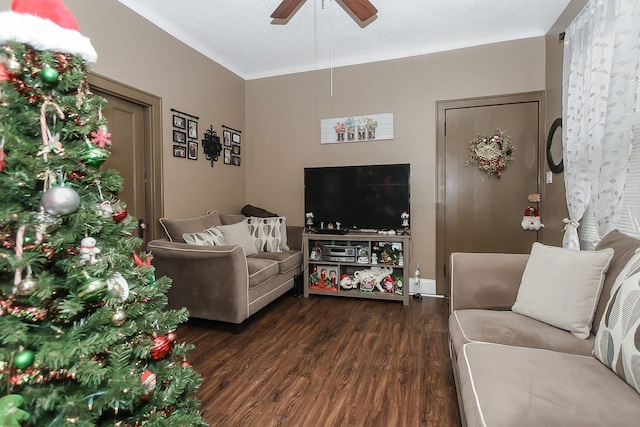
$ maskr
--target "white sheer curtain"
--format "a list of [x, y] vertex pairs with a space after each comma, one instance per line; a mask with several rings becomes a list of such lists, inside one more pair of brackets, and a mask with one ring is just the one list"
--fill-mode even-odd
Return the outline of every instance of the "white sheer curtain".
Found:
[[566, 31], [564, 47], [563, 112], [563, 128], [566, 198], [570, 218], [565, 219], [566, 225], [563, 246], [574, 249], [580, 248], [577, 228], [587, 207], [591, 202], [601, 236], [615, 228], [620, 211], [631, 149], [633, 114], [635, 110], [640, 58], [640, 0], [590, 0]]

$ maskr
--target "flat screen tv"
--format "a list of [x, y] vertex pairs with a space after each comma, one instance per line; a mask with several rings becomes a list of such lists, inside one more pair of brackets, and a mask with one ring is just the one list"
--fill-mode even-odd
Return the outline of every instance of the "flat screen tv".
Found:
[[312, 212], [314, 216], [314, 226], [318, 229], [323, 222], [325, 227], [340, 221], [342, 229], [363, 229], [388, 230], [401, 228], [401, 213], [410, 211], [410, 164], [387, 164], [376, 165], [304, 168], [304, 193], [305, 213]]

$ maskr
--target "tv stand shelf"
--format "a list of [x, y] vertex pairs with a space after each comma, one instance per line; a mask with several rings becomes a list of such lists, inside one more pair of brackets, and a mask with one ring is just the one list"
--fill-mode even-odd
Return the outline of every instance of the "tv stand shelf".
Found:
[[[312, 294], [396, 301], [402, 301], [404, 305], [409, 305], [409, 249], [410, 235], [399, 234], [393, 235], [363, 232], [333, 235], [305, 232], [302, 236], [304, 264], [304, 298]], [[377, 257], [377, 263], [372, 259]]]

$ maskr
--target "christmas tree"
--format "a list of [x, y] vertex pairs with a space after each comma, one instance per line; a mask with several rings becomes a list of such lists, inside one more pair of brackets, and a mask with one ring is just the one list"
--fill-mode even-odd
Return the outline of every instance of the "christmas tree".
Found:
[[106, 100], [92, 95], [86, 79], [89, 65], [98, 58], [89, 40], [80, 34], [75, 18], [59, 0], [13, 0], [11, 10], [0, 14], [0, 426], [191, 426], [206, 425], [199, 412], [199, 401], [194, 397], [202, 379], [187, 362], [188, 344], [176, 342], [175, 329], [188, 318], [186, 310], [164, 310], [170, 279], [155, 277], [150, 255], [140, 252], [141, 241], [132, 234], [137, 224], [117, 195], [124, 185], [117, 171], [99, 169], [108, 156], [111, 138], [101, 112]]

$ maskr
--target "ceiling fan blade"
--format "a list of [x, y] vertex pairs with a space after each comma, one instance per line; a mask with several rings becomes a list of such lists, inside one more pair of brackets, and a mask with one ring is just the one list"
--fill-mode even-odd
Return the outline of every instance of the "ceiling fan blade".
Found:
[[366, 21], [376, 15], [378, 11], [368, 0], [342, 0], [345, 6], [362, 22]]
[[269, 16], [274, 19], [280, 19], [285, 20], [289, 18], [292, 14], [304, 0], [283, 0], [273, 13]]

